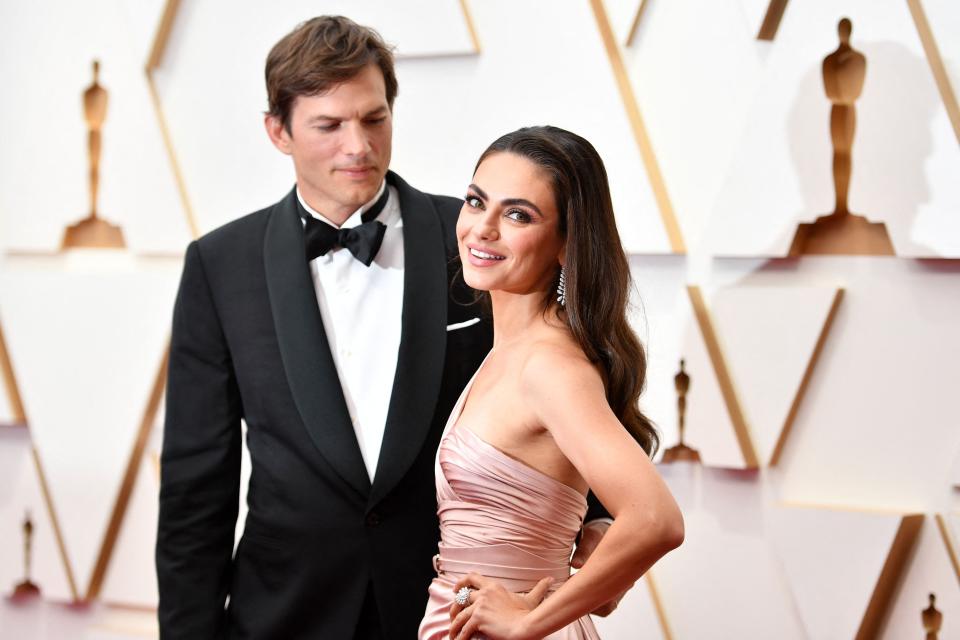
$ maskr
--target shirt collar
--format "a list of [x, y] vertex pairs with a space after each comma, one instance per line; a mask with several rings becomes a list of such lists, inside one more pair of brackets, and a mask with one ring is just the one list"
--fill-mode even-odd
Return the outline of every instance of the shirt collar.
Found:
[[384, 179], [375, 195], [347, 218], [342, 225], [336, 225], [322, 214], [310, 207], [303, 198], [298, 185], [296, 188], [296, 194], [299, 202], [306, 212], [315, 218], [326, 223], [335, 228], [349, 228], [357, 226], [362, 223], [362, 214], [371, 208], [381, 196], [386, 188], [386, 182]]

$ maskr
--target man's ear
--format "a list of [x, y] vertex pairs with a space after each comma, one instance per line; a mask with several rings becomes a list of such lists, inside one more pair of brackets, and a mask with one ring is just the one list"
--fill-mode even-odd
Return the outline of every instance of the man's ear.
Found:
[[290, 145], [291, 137], [281, 119], [271, 114], [264, 115], [264, 125], [268, 136], [275, 147], [284, 154], [290, 155]]

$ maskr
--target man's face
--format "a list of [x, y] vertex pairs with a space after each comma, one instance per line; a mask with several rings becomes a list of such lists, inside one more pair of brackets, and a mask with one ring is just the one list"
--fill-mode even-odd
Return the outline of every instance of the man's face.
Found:
[[268, 135], [279, 150], [292, 157], [301, 194], [309, 205], [334, 222], [341, 223], [361, 206], [375, 196], [389, 166], [391, 155], [392, 115], [385, 93], [385, 84], [380, 68], [371, 63], [352, 78], [321, 95], [296, 97], [290, 115], [290, 133], [285, 129], [279, 119], [268, 115], [265, 120]]

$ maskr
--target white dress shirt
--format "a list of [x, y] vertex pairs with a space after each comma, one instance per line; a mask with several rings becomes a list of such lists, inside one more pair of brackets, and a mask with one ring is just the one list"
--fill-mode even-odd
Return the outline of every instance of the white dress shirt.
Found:
[[[361, 215], [377, 201], [385, 189], [389, 190], [388, 202], [377, 218], [386, 228], [382, 244], [373, 262], [368, 268], [346, 249], [338, 247], [310, 262], [310, 268], [323, 324], [362, 456], [371, 480], [375, 477], [396, 370], [401, 333], [404, 263], [403, 232], [397, 191], [385, 182], [375, 197], [351, 215], [341, 227], [348, 228], [362, 224]], [[297, 196], [304, 209], [318, 220], [337, 227], [305, 202], [298, 189]]]

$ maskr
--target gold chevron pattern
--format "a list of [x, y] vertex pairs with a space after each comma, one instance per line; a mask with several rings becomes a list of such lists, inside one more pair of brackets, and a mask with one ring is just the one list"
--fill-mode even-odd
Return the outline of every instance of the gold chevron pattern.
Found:
[[[743, 391], [733, 371], [722, 329], [704, 292], [708, 283], [703, 286], [684, 285], [681, 295], [709, 356], [710, 374], [716, 379], [737, 447], [747, 469], [763, 471], [738, 477], [744, 482], [763, 483], [768, 467], [777, 467], [791, 441], [791, 432], [802, 407], [813, 400], [808, 392], [827, 340], [843, 339], [835, 321], [845, 296], [856, 297], [857, 292], [834, 282], [837, 291], [779, 434], [771, 457], [764, 459], [744, 404]], [[620, 99], [620, 104], [645, 172], [636, 179], [650, 184], [671, 252], [684, 257], [689, 250], [678, 220], [685, 212], [672, 200], [660, 163], [644, 116], [647, 98], [630, 79], [622, 48], [634, 46], [657, 0], [637, 0], [624, 41], [618, 41], [605, 0], [563, 0], [588, 6], [594, 22], [582, 27], [599, 38]], [[42, 452], [34, 444], [29, 451], [72, 599], [78, 603], [100, 600], [108, 573], [122, 569], [111, 564], [142, 465], [157, 466], [147, 447], [162, 404], [167, 360], [166, 353], [156, 367], [148, 399], [140, 412], [140, 419], [107, 522], [97, 524], [102, 535], [89, 583], [78, 585], [44, 466]], [[171, 130], [156, 76], [175, 42], [174, 32], [189, 15], [182, 0], [165, 0], [143, 68], [144, 76], [186, 221], [193, 238], [204, 232], [191, 198], [191, 178], [185, 175], [177, 148], [176, 132]], [[882, 637], [884, 619], [898, 596], [897, 588], [911, 564], [911, 552], [917, 541], [925, 515], [906, 511], [877, 570], [878, 574], [855, 638]], [[923, 0], [905, 0], [958, 143], [960, 139], [960, 107]], [[656, 625], [663, 638], [679, 640], [677, 618], [684, 605], [676, 592], [662, 586], [676, 583], [675, 570], [668, 565], [647, 574], [645, 587], [656, 617], [646, 622]], [[0, 315], [0, 375], [12, 423], [30, 431], [30, 421], [17, 378], [17, 358], [31, 357], [12, 348]], [[457, 0], [472, 48], [471, 57], [483, 58], [495, 36], [479, 31], [472, 15], [470, 0]], [[960, 584], [957, 538], [945, 508], [932, 516], [952, 567]], [[787, 0], [770, 0], [756, 40], [774, 41], [782, 20], [791, 13]], [[715, 470], [704, 469], [701, 487], [716, 480]], [[799, 263], [784, 260], [770, 267], [787, 271]], [[951, 265], [939, 266], [949, 277], [958, 278], [960, 272]], [[151, 541], [144, 541], [144, 552], [152, 551]], [[8, 254], [17, 254], [17, 247], [8, 247]], [[843, 302], [844, 309], [855, 301]]]

